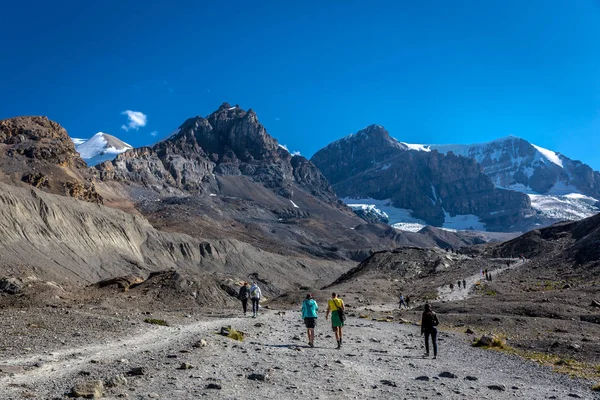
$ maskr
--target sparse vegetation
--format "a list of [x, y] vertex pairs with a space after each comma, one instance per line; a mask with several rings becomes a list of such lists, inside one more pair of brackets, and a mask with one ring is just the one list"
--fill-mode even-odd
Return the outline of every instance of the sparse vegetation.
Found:
[[236, 330], [230, 326], [223, 326], [219, 332], [216, 332], [216, 334], [227, 337], [231, 339], [239, 341], [243, 341], [245, 336], [244, 332]]
[[146, 323], [156, 325], [165, 326], [169, 326], [169, 325], [165, 320], [159, 319], [155, 319], [147, 318], [143, 321]]
[[596, 383], [592, 388], [593, 391], [600, 391], [600, 382], [598, 383]]

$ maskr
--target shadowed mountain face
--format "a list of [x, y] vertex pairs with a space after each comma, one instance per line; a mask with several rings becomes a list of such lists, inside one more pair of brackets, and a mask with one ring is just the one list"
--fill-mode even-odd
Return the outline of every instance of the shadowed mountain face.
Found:
[[488, 176], [481, 172], [479, 165], [473, 160], [451, 154], [445, 155], [435, 152], [410, 151], [407, 146], [390, 137], [387, 131], [381, 126], [373, 125], [355, 134], [332, 143], [315, 154], [311, 160], [326, 176], [340, 197], [384, 200], [389, 198], [394, 207], [411, 210], [413, 216], [435, 226], [442, 226], [447, 216], [464, 215], [473, 215], [486, 224], [488, 230], [510, 231], [522, 229], [528, 218], [533, 216], [529, 198], [524, 194], [495, 188]]
[[586, 266], [589, 272], [597, 274], [600, 266], [600, 214], [578, 221], [559, 223], [546, 228], [531, 231], [515, 239], [494, 247], [493, 254], [504, 256], [517, 256], [522, 254], [529, 258], [536, 258], [545, 268], [556, 267], [561, 268], [572, 265], [579, 266]]

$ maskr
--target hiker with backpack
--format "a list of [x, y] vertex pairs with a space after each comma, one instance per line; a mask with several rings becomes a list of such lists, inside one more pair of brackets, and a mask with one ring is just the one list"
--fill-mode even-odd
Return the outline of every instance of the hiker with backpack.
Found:
[[243, 283], [240, 288], [238, 295], [239, 300], [242, 302], [243, 312], [245, 316], [247, 313], [247, 309], [248, 299], [250, 296], [250, 288], [248, 282], [243, 282]]
[[316, 326], [318, 309], [318, 305], [311, 294], [307, 294], [307, 295], [302, 305], [302, 317], [306, 326], [307, 330], [308, 344], [310, 347], [314, 347], [314, 329]]
[[257, 282], [253, 282], [253, 283], [250, 289], [250, 295], [252, 303], [253, 318], [256, 318], [257, 314], [258, 314], [259, 304], [260, 299], [262, 295], [261, 291], [257, 284]]
[[429, 304], [425, 304], [424, 311], [422, 315], [421, 328], [421, 335], [424, 335], [426, 352], [424, 357], [429, 357], [429, 337], [431, 336], [432, 345], [434, 354], [433, 359], [437, 359], [437, 325], [439, 325], [439, 321], [435, 312], [434, 312]]
[[340, 349], [342, 345], [342, 327], [344, 326], [345, 316], [345, 310], [343, 300], [337, 296], [336, 292], [332, 293], [332, 298], [328, 300], [328, 307], [326, 313], [326, 321], [329, 317], [331, 312], [331, 316], [332, 328], [335, 334], [336, 339], [337, 343], [337, 349]]

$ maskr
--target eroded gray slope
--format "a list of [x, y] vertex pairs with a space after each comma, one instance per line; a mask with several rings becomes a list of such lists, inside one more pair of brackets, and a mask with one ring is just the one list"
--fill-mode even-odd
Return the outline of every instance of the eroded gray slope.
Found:
[[33, 275], [40, 279], [78, 286], [121, 275], [136, 274], [145, 277], [152, 271], [175, 269], [195, 278], [210, 277], [211, 284], [218, 284], [217, 275], [242, 279], [250, 277], [267, 277], [267, 291], [277, 292], [299, 285], [318, 281], [347, 267], [343, 263], [302, 258], [286, 257], [262, 251], [248, 244], [232, 240], [206, 241], [183, 234], [157, 231], [144, 218], [107, 207], [49, 194], [33, 189], [19, 188], [0, 183], [0, 272], [12, 276], [22, 276]]

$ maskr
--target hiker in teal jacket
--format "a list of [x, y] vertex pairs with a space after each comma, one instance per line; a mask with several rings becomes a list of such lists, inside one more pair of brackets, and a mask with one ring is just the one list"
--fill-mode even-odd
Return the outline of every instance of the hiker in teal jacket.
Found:
[[310, 347], [314, 347], [314, 328], [315, 328], [318, 316], [317, 314], [318, 310], [318, 305], [311, 294], [308, 294], [302, 304], [302, 317], [307, 328], [308, 344]]

